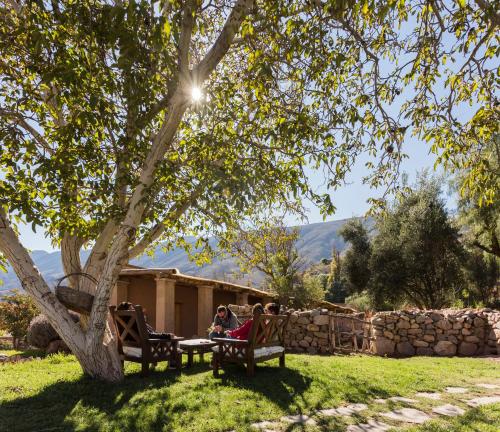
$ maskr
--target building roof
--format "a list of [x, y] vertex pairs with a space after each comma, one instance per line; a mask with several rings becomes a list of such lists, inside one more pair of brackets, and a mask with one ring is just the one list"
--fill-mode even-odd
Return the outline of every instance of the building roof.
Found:
[[246, 286], [223, 281], [192, 276], [183, 274], [176, 268], [144, 268], [128, 265], [120, 272], [120, 276], [153, 276], [157, 278], [166, 278], [192, 285], [200, 285], [211, 286], [217, 289], [249, 294], [258, 296], [275, 297], [275, 295], [269, 292]]

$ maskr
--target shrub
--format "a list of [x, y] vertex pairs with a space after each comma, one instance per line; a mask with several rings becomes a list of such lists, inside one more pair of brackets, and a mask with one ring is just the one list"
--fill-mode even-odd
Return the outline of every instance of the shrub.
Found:
[[5, 331], [9, 332], [12, 336], [13, 340], [13, 345], [16, 350], [19, 346], [19, 342], [26, 337], [30, 322], [39, 312], [33, 300], [27, 295], [22, 293], [18, 290], [12, 290], [2, 297], [2, 301], [0, 303], [0, 328]]

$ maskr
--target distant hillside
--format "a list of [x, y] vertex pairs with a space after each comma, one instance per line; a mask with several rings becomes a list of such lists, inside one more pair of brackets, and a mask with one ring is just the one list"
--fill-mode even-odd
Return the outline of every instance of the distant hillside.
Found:
[[[199, 267], [189, 259], [185, 251], [179, 248], [164, 253], [159, 246], [153, 257], [144, 256], [132, 261], [132, 264], [145, 267], [177, 267], [182, 273], [237, 282], [244, 284], [250, 283], [254, 286], [259, 286], [263, 280], [263, 276], [257, 271], [245, 276], [239, 275], [239, 270], [234, 259], [229, 258], [221, 259], [215, 259], [211, 264]], [[298, 246], [299, 253], [307, 266], [330, 256], [333, 245], [341, 252], [345, 247], [343, 240], [337, 233], [338, 229], [350, 219], [312, 224], [298, 227], [300, 235]], [[40, 270], [50, 285], [54, 285], [58, 278], [63, 276], [61, 261], [59, 251], [50, 253], [45, 251], [33, 251], [32, 256], [36, 265]], [[4, 281], [0, 287], [0, 291], [20, 287], [20, 283], [10, 267], [7, 274], [0, 273], [0, 280]], [[217, 247], [217, 241], [214, 237], [210, 242], [213, 247]], [[85, 250], [82, 254], [82, 262], [89, 254]]]

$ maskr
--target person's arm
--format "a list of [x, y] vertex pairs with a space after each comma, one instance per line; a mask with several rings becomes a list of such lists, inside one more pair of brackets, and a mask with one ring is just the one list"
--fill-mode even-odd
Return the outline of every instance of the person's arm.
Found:
[[229, 330], [232, 330], [237, 328], [238, 326], [238, 322], [235, 314], [233, 313], [230, 318]]
[[231, 330], [227, 331], [227, 334], [232, 337], [235, 338], [243, 340], [247, 339], [253, 320], [249, 319], [241, 326], [233, 330]]

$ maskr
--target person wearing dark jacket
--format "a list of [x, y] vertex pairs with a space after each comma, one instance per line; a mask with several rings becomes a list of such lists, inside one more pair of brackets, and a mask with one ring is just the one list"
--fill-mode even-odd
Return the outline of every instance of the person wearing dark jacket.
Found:
[[225, 306], [222, 305], [217, 308], [217, 312], [214, 318], [213, 324], [213, 328], [209, 335], [209, 338], [212, 339], [216, 337], [226, 337], [225, 333], [227, 330], [231, 330], [237, 328], [239, 324], [235, 314], [231, 310]]

